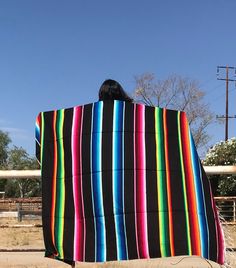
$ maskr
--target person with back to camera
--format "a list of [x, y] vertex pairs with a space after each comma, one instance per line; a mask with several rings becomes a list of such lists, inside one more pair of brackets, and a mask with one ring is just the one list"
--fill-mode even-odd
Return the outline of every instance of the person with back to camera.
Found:
[[99, 92], [99, 101], [110, 100], [118, 100], [130, 102], [133, 102], [133, 99], [129, 97], [122, 87], [117, 81], [110, 79], [106, 80], [105, 80], [101, 86]]
[[[108, 79], [104, 81], [99, 90], [99, 101], [114, 100], [126, 101], [132, 103], [133, 101], [133, 99], [128, 96], [128, 95], [122, 87], [117, 81], [110, 79]], [[75, 268], [76, 263], [74, 261], [71, 265], [71, 268]]]

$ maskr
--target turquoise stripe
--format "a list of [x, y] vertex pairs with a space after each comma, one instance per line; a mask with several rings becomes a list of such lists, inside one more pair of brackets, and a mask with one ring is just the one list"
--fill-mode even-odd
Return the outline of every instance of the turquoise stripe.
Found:
[[40, 146], [40, 127], [36, 121], [35, 128], [35, 137], [36, 141]]
[[203, 199], [204, 209], [204, 213], [205, 229], [204, 228], [205, 233], [204, 234], [205, 242], [203, 255], [204, 257], [209, 259], [210, 257], [210, 243], [209, 238], [210, 240], [209, 234], [209, 230], [208, 223], [207, 219], [208, 219], [207, 215], [205, 199], [204, 189], [203, 182], [201, 167], [200, 159], [198, 159], [199, 179], [200, 177], [202, 190], [203, 195]]
[[95, 220], [95, 240], [96, 238], [95, 245], [95, 261], [101, 262], [106, 261], [106, 242], [105, 223], [103, 201], [102, 174], [102, 136], [103, 106], [103, 102], [98, 102], [94, 104], [93, 109], [92, 132], [92, 145], [91, 143], [92, 155], [91, 163], [92, 171], [92, 193], [93, 205]]
[[118, 260], [127, 260], [126, 241], [125, 233], [124, 210], [124, 197], [123, 193], [124, 189], [123, 165], [122, 167], [123, 161], [122, 157], [123, 155], [122, 149], [123, 123], [123, 107], [124, 103], [119, 101], [114, 101], [113, 125], [113, 205], [115, 224], [116, 233], [117, 255]]
[[[93, 171], [92, 173], [93, 160], [92, 156], [93, 152], [93, 118], [94, 108], [94, 104], [92, 104], [92, 108], [91, 125], [91, 134], [90, 151], [90, 158], [91, 178], [91, 188], [92, 204], [93, 208], [94, 222], [94, 234], [95, 240], [96, 240], [97, 234], [96, 220], [95, 215], [95, 209], [94, 196], [93, 191], [94, 193], [93, 184]], [[97, 245], [96, 241], [95, 242], [94, 240], [95, 252], [95, 260], [96, 262], [97, 250]]]
[[129, 259], [127, 239], [126, 227], [125, 212], [125, 190], [124, 192], [125, 186], [125, 176], [124, 172], [125, 168], [125, 158], [124, 154], [125, 150], [124, 148], [125, 142], [124, 138], [125, 136], [125, 103], [124, 101], [123, 110], [123, 123], [122, 121], [123, 126], [122, 137], [122, 186], [123, 184], [122, 191], [123, 209], [123, 215], [124, 231], [125, 245], [126, 257], [127, 261]]
[[200, 232], [201, 252], [202, 256], [206, 258], [209, 258], [209, 232], [208, 228], [206, 211], [204, 195], [202, 181], [202, 177], [199, 160], [195, 146], [193, 138], [190, 132], [189, 133], [190, 144], [191, 156], [192, 166], [193, 168], [194, 182], [196, 193], [197, 208], [198, 214], [199, 228]]

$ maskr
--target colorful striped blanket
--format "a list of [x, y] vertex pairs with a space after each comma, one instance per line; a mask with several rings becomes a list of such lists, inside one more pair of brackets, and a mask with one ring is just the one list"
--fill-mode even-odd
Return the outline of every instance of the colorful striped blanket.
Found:
[[119, 101], [102, 101], [72, 108], [39, 113], [36, 123], [36, 152], [41, 165], [43, 205], [43, 227], [46, 255], [67, 262], [79, 261], [98, 262], [113, 260], [125, 260], [141, 258], [149, 258], [186, 255], [198, 255], [222, 264], [224, 260], [224, 246], [222, 232], [208, 180], [200, 162], [189, 128], [185, 112], [181, 112]]

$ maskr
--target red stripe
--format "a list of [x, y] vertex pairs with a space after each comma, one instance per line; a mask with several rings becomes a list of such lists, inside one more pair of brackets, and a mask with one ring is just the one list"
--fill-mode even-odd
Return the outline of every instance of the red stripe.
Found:
[[181, 128], [182, 136], [181, 134], [182, 139], [183, 157], [184, 163], [185, 175], [187, 194], [188, 205], [189, 211], [189, 217], [190, 229], [191, 239], [192, 255], [201, 255], [200, 233], [199, 229], [198, 220], [197, 208], [195, 192], [194, 180], [192, 168], [192, 163], [191, 158], [190, 147], [189, 132], [187, 119], [185, 113], [181, 113]]
[[41, 112], [36, 118], [36, 123], [41, 130]]
[[[41, 116], [42, 116], [41, 113], [37, 116], [36, 121], [36, 125], [38, 126], [39, 130], [39, 141], [37, 141], [41, 144], [39, 145], [42, 146], [41, 141], [42, 143], [42, 135], [43, 133], [42, 132], [41, 119], [42, 121]], [[40, 154], [40, 158], [39, 158], [41, 162], [42, 157], [41, 159], [42, 156]]]

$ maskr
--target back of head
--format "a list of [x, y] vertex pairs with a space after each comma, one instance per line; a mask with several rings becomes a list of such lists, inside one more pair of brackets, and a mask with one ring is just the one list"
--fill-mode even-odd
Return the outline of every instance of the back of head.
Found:
[[106, 80], [105, 80], [101, 86], [99, 92], [99, 99], [100, 101], [107, 100], [118, 100], [131, 102], [133, 101], [127, 94], [122, 87], [117, 81], [110, 79]]

